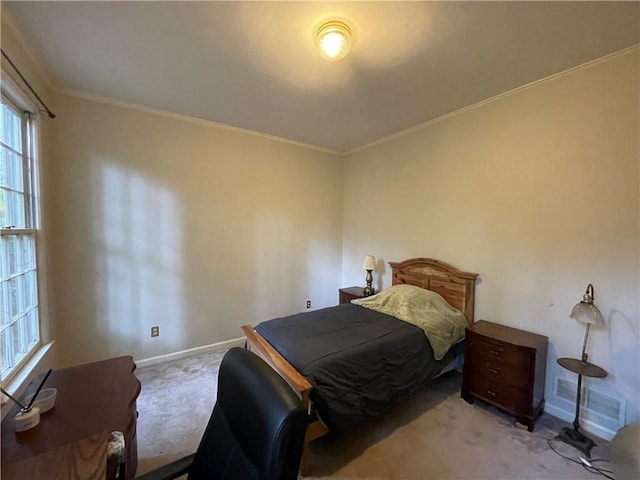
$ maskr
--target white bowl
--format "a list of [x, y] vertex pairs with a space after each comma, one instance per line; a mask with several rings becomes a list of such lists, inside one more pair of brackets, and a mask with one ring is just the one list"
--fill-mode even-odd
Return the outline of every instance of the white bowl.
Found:
[[[49, 411], [54, 407], [57, 391], [55, 388], [43, 388], [39, 393], [32, 406], [38, 407], [41, 414]], [[28, 395], [24, 400], [26, 407], [31, 401], [33, 395]]]

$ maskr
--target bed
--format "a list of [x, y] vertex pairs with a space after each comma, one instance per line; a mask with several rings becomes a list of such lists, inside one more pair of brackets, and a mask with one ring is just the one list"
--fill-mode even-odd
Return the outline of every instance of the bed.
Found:
[[[377, 299], [384, 297], [386, 290], [374, 297], [350, 303], [262, 322], [254, 327], [247, 325], [242, 327], [247, 339], [247, 348], [260, 356], [284, 378], [301, 399], [311, 417], [305, 440], [302, 464], [303, 474], [308, 470], [308, 450], [310, 442], [332, 430], [347, 430], [371, 417], [379, 415], [449, 368], [462, 350], [462, 341], [446, 349], [427, 337], [421, 328], [372, 308]], [[462, 271], [442, 261], [426, 258], [413, 258], [397, 263], [389, 261], [392, 271], [392, 287], [388, 291], [403, 289], [436, 297], [449, 308], [453, 306], [463, 325], [473, 324], [475, 284], [477, 274]]]

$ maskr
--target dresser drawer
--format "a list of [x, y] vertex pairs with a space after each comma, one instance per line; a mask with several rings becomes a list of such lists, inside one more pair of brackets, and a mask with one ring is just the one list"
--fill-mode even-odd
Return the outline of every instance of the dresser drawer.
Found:
[[516, 348], [508, 344], [489, 339], [480, 335], [475, 334], [469, 331], [466, 340], [466, 354], [472, 353], [484, 356], [495, 361], [499, 361], [512, 366], [523, 367], [527, 367], [531, 365], [531, 358], [526, 349]]
[[465, 363], [467, 367], [473, 371], [475, 375], [485, 378], [487, 381], [491, 381], [505, 385], [509, 385], [526, 390], [530, 388], [532, 382], [530, 374], [525, 370], [524, 372], [522, 365], [517, 366], [498, 358], [472, 350], [465, 355]]
[[529, 407], [529, 395], [524, 391], [514, 386], [508, 385], [493, 381], [484, 376], [474, 375], [469, 380], [469, 390], [475, 395], [498, 405], [507, 410], [514, 412], [519, 412], [526, 411]]

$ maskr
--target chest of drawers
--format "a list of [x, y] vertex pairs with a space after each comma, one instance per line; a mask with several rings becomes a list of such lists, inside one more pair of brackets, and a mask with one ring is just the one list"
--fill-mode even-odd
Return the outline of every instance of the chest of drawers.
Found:
[[533, 431], [537, 417], [541, 414], [544, 406], [544, 394], [547, 348], [547, 337], [482, 320], [466, 329], [465, 356], [461, 397], [471, 404], [477, 398], [494, 405], [509, 414], [514, 415], [521, 424], [526, 425], [529, 431]]

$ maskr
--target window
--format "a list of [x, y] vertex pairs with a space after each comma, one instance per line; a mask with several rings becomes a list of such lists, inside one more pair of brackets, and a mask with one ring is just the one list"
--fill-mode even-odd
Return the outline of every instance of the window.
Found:
[[38, 266], [36, 256], [36, 240], [39, 215], [38, 206], [36, 147], [37, 122], [33, 120], [31, 114], [21, 109], [3, 94], [0, 115], [0, 310], [0, 342], [1, 368], [0, 379], [4, 382], [11, 378], [38, 348], [41, 342], [38, 295]]

